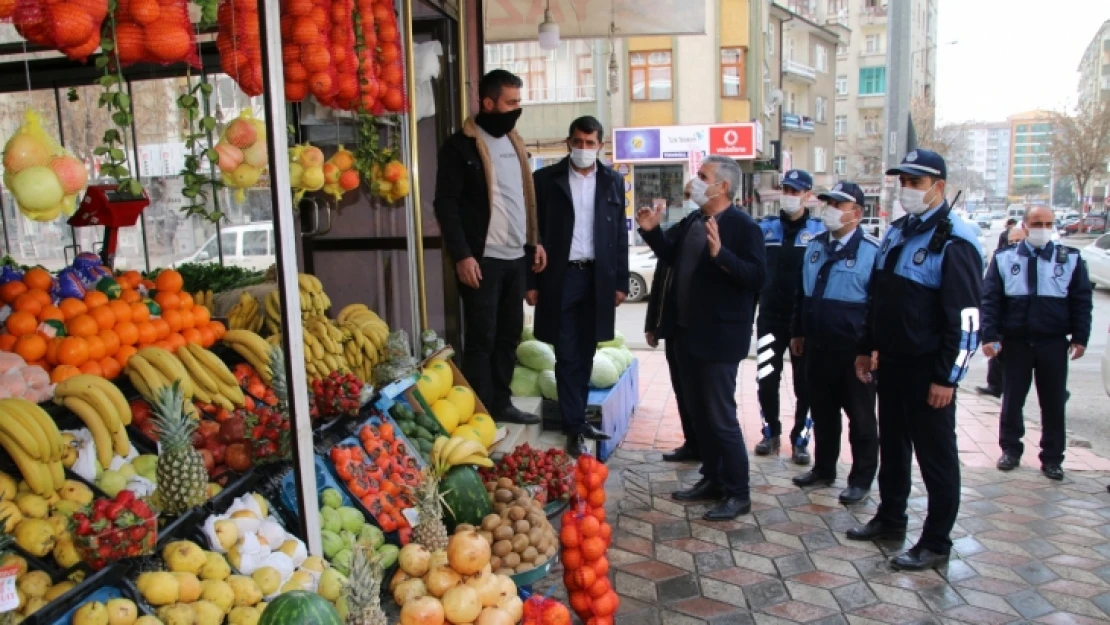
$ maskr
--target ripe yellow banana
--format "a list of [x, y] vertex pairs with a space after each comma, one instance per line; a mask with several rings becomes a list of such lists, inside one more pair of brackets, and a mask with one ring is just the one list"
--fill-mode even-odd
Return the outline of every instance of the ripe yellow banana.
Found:
[[213, 393], [219, 393], [219, 388], [216, 382], [205, 368], [196, 358], [188, 348], [180, 348], [175, 354], [185, 367], [194, 382], [194, 389], [197, 395], [202, 401], [209, 402], [211, 399], [204, 399], [204, 395], [210, 398]]
[[65, 469], [61, 461], [48, 463], [48, 466], [53, 479], [54, 489], [54, 493], [64, 487], [66, 480]]
[[180, 380], [182, 391], [187, 399], [192, 397], [195, 391], [193, 382], [182, 364], [169, 351], [155, 347], [142, 348], [138, 353], [160, 372], [167, 381]]
[[126, 426], [131, 424], [132, 416], [130, 406], [126, 398], [120, 390], [118, 386], [99, 376], [88, 376], [91, 384], [102, 392], [105, 396], [113, 405], [122, 424]]
[[4, 409], [0, 420], [0, 432], [7, 436], [36, 461], [44, 461], [44, 455], [36, 436], [27, 428], [23, 424], [23, 419], [17, 419], [14, 410]]
[[114, 435], [124, 428], [122, 421], [117, 414], [117, 410], [114, 403], [89, 380], [92, 376], [76, 376], [64, 381], [55, 391], [55, 400], [57, 404], [67, 397], [78, 397], [93, 407], [96, 413], [100, 415], [110, 433]]
[[149, 400], [154, 400], [162, 388], [170, 385], [169, 381], [165, 379], [157, 369], [142, 356], [137, 353], [128, 358], [127, 369], [137, 371], [149, 393], [143, 395]]
[[47, 464], [35, 460], [17, 443], [6, 434], [0, 431], [0, 445], [4, 448], [15, 463], [27, 484], [35, 494], [46, 497], [55, 492], [53, 477]]
[[38, 404], [19, 398], [15, 398], [15, 403], [24, 413], [33, 419], [46, 436], [48, 443], [50, 461], [57, 462], [61, 459], [63, 443], [61, 435], [54, 421]]
[[465, 439], [456, 446], [446, 458], [447, 463], [451, 466], [455, 466], [461, 463], [464, 459], [476, 454], [486, 455], [486, 450], [479, 442], [469, 439]]
[[63, 405], [77, 415], [89, 430], [93, 437], [97, 458], [103, 468], [109, 467], [113, 456], [113, 441], [107, 428], [93, 407], [81, 398], [71, 396], [63, 399]]
[[225, 384], [237, 386], [238, 382], [233, 373], [228, 369], [227, 365], [214, 354], [198, 344], [188, 344], [186, 347], [199, 363], [200, 363], [210, 372], [212, 376]]
[[[10, 398], [3, 401], [7, 413], [13, 416], [24, 430], [34, 438], [39, 455], [38, 459], [44, 462], [52, 460], [54, 455], [51, 449], [52, 442], [35, 417], [25, 407], [31, 403], [19, 398]], [[36, 457], [32, 450], [28, 449], [28, 454], [32, 457]]]

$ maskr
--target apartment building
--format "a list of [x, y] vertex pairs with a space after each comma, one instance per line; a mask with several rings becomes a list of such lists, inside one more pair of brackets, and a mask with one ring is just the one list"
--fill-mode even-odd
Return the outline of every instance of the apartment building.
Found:
[[964, 192], [968, 208], [973, 208], [977, 205], [1005, 206], [1010, 183], [1011, 135], [1011, 124], [1007, 122], [961, 124], [955, 131], [957, 135], [955, 143], [963, 153], [951, 155], [949, 169], [949, 181]]
[[[1106, 20], [1092, 39], [1083, 56], [1078, 69], [1080, 75], [1079, 86], [1079, 102], [1081, 109], [1096, 103], [1110, 102], [1110, 20]], [[1100, 202], [1110, 210], [1110, 162], [1105, 170], [1096, 174], [1089, 183], [1087, 191], [1090, 195], [1090, 203], [1096, 207]]]
[[1053, 203], [1053, 205], [1070, 204], [1074, 196], [1070, 181], [1056, 178], [1053, 171], [1050, 147], [1053, 131], [1052, 113], [1038, 110], [1018, 114], [1009, 117], [1011, 139], [1009, 197], [1016, 200], [1025, 198]]

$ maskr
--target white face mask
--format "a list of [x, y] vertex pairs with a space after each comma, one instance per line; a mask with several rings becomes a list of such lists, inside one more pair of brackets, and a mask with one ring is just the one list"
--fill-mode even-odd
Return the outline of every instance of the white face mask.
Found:
[[1027, 234], [1026, 241], [1035, 248], [1041, 248], [1048, 244], [1052, 239], [1052, 230], [1048, 228], [1034, 228], [1027, 230]]
[[597, 158], [597, 151], [595, 150], [572, 148], [570, 154], [572, 163], [577, 167], [581, 169], [589, 169], [595, 165]]
[[692, 201], [696, 203], [699, 208], [708, 203], [716, 194], [712, 196], [707, 196], [707, 191], [710, 186], [716, 186], [720, 182], [710, 185], [698, 178], [693, 178], [690, 182], [690, 196]]
[[929, 207], [924, 198], [932, 189], [935, 184], [928, 189], [924, 190], [918, 190], [905, 187], [901, 187], [899, 200], [904, 210], [911, 215], [919, 215], [927, 211]]
[[802, 196], [783, 195], [780, 199], [780, 204], [783, 211], [792, 216], [798, 214], [802, 209]]
[[830, 231], [836, 231], [843, 227], [844, 212], [830, 205], [826, 205], [822, 211], [822, 220], [826, 228]]

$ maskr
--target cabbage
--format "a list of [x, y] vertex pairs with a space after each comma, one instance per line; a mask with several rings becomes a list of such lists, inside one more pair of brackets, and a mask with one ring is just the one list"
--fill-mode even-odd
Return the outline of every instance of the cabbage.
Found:
[[611, 340], [599, 343], [597, 348], [614, 347], [623, 347], [625, 344], [625, 338], [619, 330], [614, 331], [614, 338]]
[[544, 343], [534, 340], [528, 340], [521, 343], [518, 347], [516, 351], [517, 360], [524, 366], [537, 372], [553, 369], [555, 365], [555, 354], [552, 347]]
[[534, 331], [532, 326], [525, 326], [522, 331], [521, 341], [530, 341], [535, 340]]
[[627, 346], [623, 346], [618, 348], [625, 357], [625, 369], [631, 366], [634, 359], [635, 361], [635, 356], [631, 350]]
[[540, 395], [539, 390], [539, 373], [524, 367], [518, 366], [514, 368], [514, 372], [510, 387], [513, 396], [522, 397], [536, 397]]
[[557, 386], [555, 374], [553, 370], [548, 370], [540, 373], [538, 385], [541, 395], [546, 399], [553, 400], [557, 400]]
[[619, 348], [613, 347], [603, 347], [597, 353], [604, 356], [611, 360], [618, 373], [622, 373], [628, 366], [629, 362]]
[[595, 388], [604, 389], [613, 387], [619, 381], [620, 373], [614, 365], [613, 361], [607, 356], [600, 353], [595, 353], [590, 380], [590, 385]]

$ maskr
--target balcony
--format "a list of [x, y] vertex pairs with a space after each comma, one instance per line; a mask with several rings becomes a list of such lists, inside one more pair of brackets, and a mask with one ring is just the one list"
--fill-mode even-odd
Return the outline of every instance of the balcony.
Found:
[[816, 19], [817, 15], [816, 4], [815, 0], [787, 0], [786, 5], [789, 10], [793, 13], [811, 21]]
[[861, 3], [859, 19], [862, 25], [885, 25], [887, 21], [887, 15], [888, 13], [886, 4], [872, 4], [870, 1], [866, 0]]
[[885, 93], [878, 93], [872, 94], [858, 93], [856, 99], [856, 105], [858, 109], [868, 109], [883, 108], [885, 103]]
[[782, 66], [784, 78], [789, 79], [805, 84], [814, 84], [816, 81], [816, 72], [814, 68], [794, 60], [784, 59]]
[[864, 48], [859, 50], [858, 54], [859, 58], [863, 59], [870, 58], [874, 57], [883, 59], [885, 61], [886, 52], [885, 48], [879, 49], [868, 49]]
[[790, 132], [808, 134], [814, 134], [814, 120], [809, 117], [792, 114], [782, 114], [782, 128], [784, 132]]

